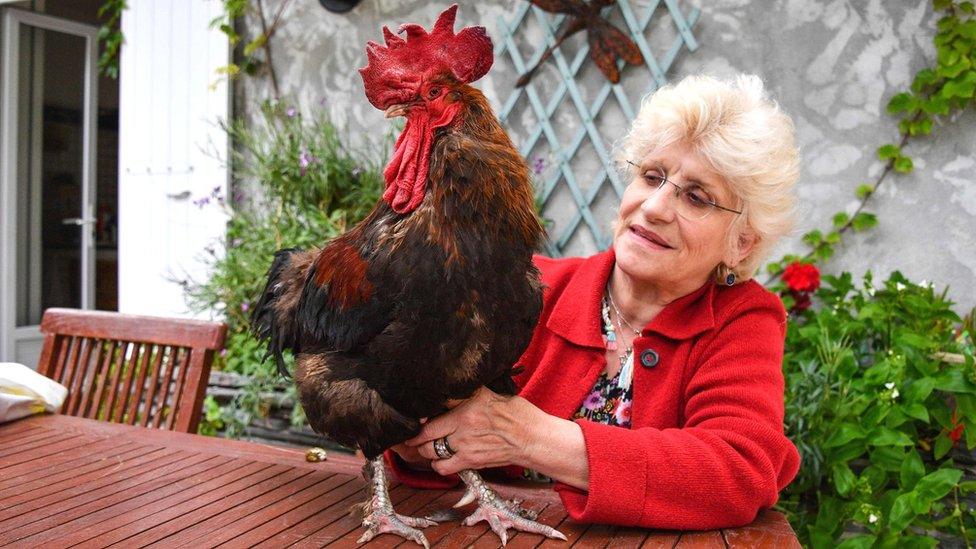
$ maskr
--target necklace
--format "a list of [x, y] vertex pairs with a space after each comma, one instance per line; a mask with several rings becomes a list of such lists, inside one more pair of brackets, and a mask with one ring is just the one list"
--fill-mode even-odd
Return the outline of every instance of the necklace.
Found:
[[[634, 333], [635, 337], [640, 335], [640, 330], [635, 329], [631, 323], [622, 315], [613, 300], [608, 282], [606, 293], [602, 299], [601, 308], [604, 332], [604, 342], [607, 350], [616, 352], [621, 368], [618, 374], [618, 387], [626, 390], [630, 386], [633, 369], [633, 343], [622, 353], [618, 353], [617, 332], [623, 332], [623, 327], [620, 323], [621, 319]], [[611, 305], [617, 317], [616, 331], [610, 317]]]

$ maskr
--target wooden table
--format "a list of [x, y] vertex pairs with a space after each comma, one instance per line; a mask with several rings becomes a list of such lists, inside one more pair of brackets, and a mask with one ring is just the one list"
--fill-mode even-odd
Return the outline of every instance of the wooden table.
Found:
[[[350, 506], [365, 499], [359, 459], [332, 454], [322, 463], [307, 463], [302, 452], [278, 447], [100, 422], [61, 415], [42, 415], [0, 425], [0, 546], [31, 547], [105, 547], [116, 543], [121, 547], [214, 547], [355, 546], [361, 531], [359, 520], [349, 515]], [[749, 527], [721, 531], [677, 533], [581, 524], [569, 520], [556, 494], [545, 487], [499, 486], [502, 495], [524, 499], [527, 506], [541, 511], [539, 521], [556, 526], [570, 539], [568, 543], [546, 540], [537, 535], [518, 533], [510, 538], [508, 548], [545, 547], [799, 547], [791, 528], [780, 513], [766, 512]], [[431, 544], [440, 547], [498, 547], [498, 539], [483, 523], [467, 528], [452, 520], [424, 530]], [[390, 493], [399, 513], [421, 515], [449, 507], [460, 497], [460, 491], [426, 491], [395, 484]], [[369, 547], [418, 547], [395, 536], [384, 535], [372, 540]]]

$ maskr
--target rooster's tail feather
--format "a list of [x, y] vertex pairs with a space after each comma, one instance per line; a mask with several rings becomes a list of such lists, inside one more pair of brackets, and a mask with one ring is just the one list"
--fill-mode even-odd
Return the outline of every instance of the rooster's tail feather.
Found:
[[296, 313], [297, 308], [308, 272], [318, 250], [307, 251], [291, 248], [277, 251], [267, 276], [267, 283], [251, 315], [251, 331], [258, 339], [269, 343], [264, 359], [274, 355], [278, 372], [285, 377], [290, 377], [284, 358], [285, 349], [295, 353], [299, 352]]

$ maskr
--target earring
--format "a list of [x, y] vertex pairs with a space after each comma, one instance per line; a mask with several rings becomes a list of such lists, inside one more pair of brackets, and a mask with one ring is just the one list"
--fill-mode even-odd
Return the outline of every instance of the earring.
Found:
[[736, 278], [735, 274], [731, 271], [726, 275], [725, 280], [725, 284], [728, 286], [732, 286], [735, 284]]

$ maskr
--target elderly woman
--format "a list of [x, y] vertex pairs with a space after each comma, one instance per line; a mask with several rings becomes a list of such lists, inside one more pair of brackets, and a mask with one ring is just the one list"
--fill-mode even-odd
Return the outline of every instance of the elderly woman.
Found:
[[783, 434], [784, 384], [781, 368], [786, 317], [780, 300], [751, 279], [770, 248], [791, 226], [798, 161], [791, 120], [766, 97], [758, 77], [742, 76], [731, 82], [692, 76], [647, 97], [621, 147], [620, 164], [631, 177], [615, 220], [612, 249], [587, 258], [536, 259], [545, 285], [544, 308], [530, 345], [519, 362], [519, 396], [505, 398], [486, 389], [425, 425], [421, 434], [387, 456], [403, 482], [439, 488], [455, 483], [458, 470], [516, 465], [550, 477], [574, 520], [673, 529], [705, 529], [743, 525], [777, 501], [778, 492], [795, 477], [799, 462], [797, 450]]

